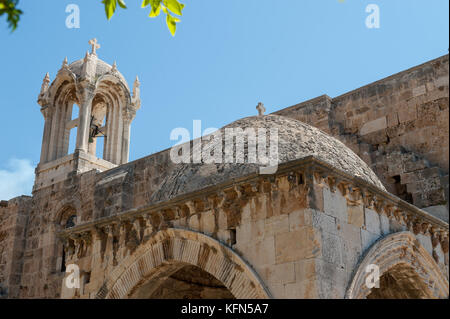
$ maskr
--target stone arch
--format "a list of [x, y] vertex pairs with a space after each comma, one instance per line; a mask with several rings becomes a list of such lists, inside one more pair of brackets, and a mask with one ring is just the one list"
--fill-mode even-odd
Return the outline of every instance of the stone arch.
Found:
[[270, 293], [258, 276], [246, 262], [233, 251], [216, 240], [203, 234], [187, 230], [170, 228], [157, 233], [130, 256], [123, 261], [110, 273], [95, 298], [106, 299], [127, 298], [135, 287], [143, 280], [147, 280], [156, 268], [168, 263], [178, 262], [196, 266], [215, 277], [238, 299], [254, 299], [259, 298], [264, 299], [271, 298]]
[[81, 200], [79, 196], [74, 194], [71, 198], [63, 200], [57, 204], [56, 209], [55, 207], [54, 213], [51, 220], [52, 220], [55, 225], [58, 226], [62, 225], [64, 221], [64, 218], [68, 217], [66, 213], [67, 209], [73, 209], [77, 214], [77, 218], [78, 218], [77, 222], [80, 222], [81, 216]]
[[105, 74], [100, 77], [97, 81], [95, 85], [95, 94], [107, 90], [111, 90], [111, 85], [117, 86], [115, 87], [119, 89], [114, 89], [112, 90], [118, 92], [123, 99], [123, 104], [127, 104], [131, 103], [130, 91], [125, 79], [119, 77], [111, 74]]
[[[100, 100], [105, 104], [105, 112], [103, 117], [105, 130], [102, 132], [104, 137], [103, 148], [99, 153], [102, 153], [100, 157], [107, 161], [117, 164], [128, 162], [127, 154], [129, 146], [123, 144], [123, 139], [129, 135], [129, 126], [128, 119], [126, 115], [131, 107], [132, 100], [128, 86], [122, 76], [117, 73], [114, 74], [108, 73], [99, 77], [95, 84], [94, 96], [91, 107], [92, 109], [91, 114], [95, 114], [94, 110]], [[89, 152], [94, 155], [97, 141], [96, 137], [90, 143], [90, 148]]]
[[56, 234], [67, 226], [67, 222], [71, 217], [75, 215], [76, 219], [74, 221], [74, 225], [78, 224], [81, 220], [81, 202], [80, 198], [78, 194], [71, 196], [71, 198], [63, 200], [57, 204], [51, 217], [51, 226], [50, 230], [54, 233], [53, 252], [54, 256], [56, 256], [56, 261], [53, 265], [54, 271], [65, 271], [65, 255], [64, 244], [62, 240]]
[[355, 271], [353, 278], [349, 286], [345, 297], [349, 299], [365, 299], [371, 291], [365, 284], [367, 274], [365, 270], [368, 265], [373, 264], [378, 265], [380, 276], [395, 268], [411, 269], [417, 276], [417, 280], [421, 280], [420, 286], [426, 287], [425, 295], [431, 296], [435, 298], [448, 298], [449, 290], [449, 283], [446, 276], [435, 262], [432, 257], [420, 243], [412, 233], [408, 231], [404, 231], [389, 235], [378, 241], [369, 249], [364, 258]]
[[57, 228], [59, 228], [59, 230], [75, 226], [79, 222], [78, 220], [79, 216], [77, 211], [74, 207], [70, 205], [67, 205], [61, 210], [59, 220], [58, 218]]
[[[52, 105], [57, 105], [57, 100], [65, 96], [67, 92], [71, 91], [75, 92], [75, 95], [78, 94], [77, 86], [77, 82], [76, 75], [68, 69], [62, 68], [58, 73], [55, 79], [51, 85], [49, 89], [49, 100]], [[73, 98], [74, 102], [78, 100], [77, 95]]]

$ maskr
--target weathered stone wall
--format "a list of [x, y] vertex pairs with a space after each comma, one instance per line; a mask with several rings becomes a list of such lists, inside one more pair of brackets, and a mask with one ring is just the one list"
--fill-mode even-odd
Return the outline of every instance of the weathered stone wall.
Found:
[[0, 298], [5, 297], [14, 297], [18, 295], [21, 278], [25, 243], [25, 236], [27, 221], [31, 208], [31, 197], [22, 196], [6, 201], [0, 202]]
[[[161, 269], [178, 263], [194, 265], [217, 276], [230, 291], [246, 296], [252, 296], [251, 285], [242, 278], [235, 282], [244, 284], [242, 289], [231, 280], [230, 269], [234, 269], [233, 276], [240, 272], [248, 275], [249, 271], [229, 260], [240, 258], [257, 273], [263, 284], [274, 298], [343, 298], [357, 267], [367, 250], [379, 239], [393, 233], [408, 231], [415, 237], [416, 246], [403, 246], [406, 258], [410, 258], [418, 247], [424, 247], [430, 259], [448, 288], [448, 225], [423, 214], [411, 206], [392, 197], [381, 191], [373, 193], [367, 183], [355, 182], [340, 174], [335, 175], [324, 168], [290, 168], [280, 169], [275, 178], [261, 177], [225, 186], [219, 185], [213, 189], [178, 200], [172, 201], [138, 210], [132, 209], [117, 216], [112, 216], [67, 230], [68, 262], [79, 265], [85, 278], [89, 278], [80, 290], [75, 291], [63, 288], [63, 297], [90, 298], [99, 295], [120, 298], [127, 297], [134, 287], [161, 275]], [[432, 278], [421, 278], [434, 296], [445, 297], [445, 287], [434, 285]], [[229, 251], [199, 242], [196, 232], [221, 242]], [[160, 234], [175, 228], [177, 233], [189, 232], [182, 237], [173, 236], [169, 239]]]
[[[131, 266], [128, 259], [141, 254], [139, 250], [150, 238], [164, 247], [164, 240], [160, 241], [152, 236], [165, 229], [175, 228], [198, 232], [220, 242], [255, 270], [262, 282], [274, 298], [343, 298], [356, 266], [367, 249], [378, 239], [390, 233], [405, 230], [414, 231], [418, 239], [448, 278], [448, 226], [439, 226], [447, 235], [436, 233], [436, 227], [416, 227], [417, 223], [422, 223], [420, 216], [395, 202], [387, 201], [385, 206], [380, 205], [381, 201], [359, 191], [370, 185], [351, 185], [352, 181], [341, 176], [337, 179], [326, 173], [327, 168], [319, 168], [313, 178], [311, 169], [301, 168], [299, 173], [291, 173], [294, 168], [280, 169], [276, 178], [269, 177], [227, 186], [217, 186], [214, 191], [195, 193], [180, 201], [163, 203], [163, 208], [136, 210], [150, 204], [149, 200], [157, 185], [172, 168], [165, 151], [103, 173], [91, 172], [71, 176], [68, 180], [35, 192], [33, 199], [21, 200], [27, 204], [17, 205], [12, 201], [2, 210], [10, 216], [28, 216], [27, 229], [20, 228], [25, 222], [2, 221], [1, 225], [10, 225], [17, 230], [17, 242], [26, 237], [23, 256], [9, 260], [10, 239], [0, 241], [8, 250], [4, 260], [21, 264], [14, 267], [15, 271], [23, 270], [19, 285], [8, 282], [9, 297], [36, 298], [80, 297], [85, 298], [95, 297], [108, 277]], [[57, 238], [57, 233], [63, 230], [67, 220], [73, 213], [77, 215], [76, 224], [89, 233], [73, 237], [66, 249], [66, 263], [75, 263], [81, 268], [82, 288], [73, 295], [61, 295], [62, 281], [65, 275], [62, 271], [63, 241]], [[209, 264], [211, 269], [217, 267], [212, 247], [206, 263], [204, 249], [194, 255], [194, 266]], [[169, 255], [160, 256], [162, 265]], [[169, 247], [175, 247], [176, 237]], [[228, 278], [225, 272], [219, 280]], [[198, 245], [194, 239], [192, 247]]]
[[[337, 190], [331, 179], [314, 178], [302, 168], [302, 174], [269, 177], [260, 182], [234, 186], [234, 180], [211, 193], [193, 192], [185, 198], [160, 203], [164, 208], [146, 208], [164, 180], [176, 171], [167, 150], [103, 172], [92, 171], [77, 175], [73, 173], [65, 180], [35, 191], [32, 198], [20, 197], [0, 205], [0, 283], [2, 293], [11, 298], [61, 298], [61, 285], [63, 277], [63, 241], [57, 237], [72, 215], [76, 215], [75, 224], [89, 234], [67, 240], [65, 261], [77, 262], [82, 270], [83, 288], [74, 295], [82, 298], [95, 297], [107, 278], [123, 265], [152, 235], [169, 228], [179, 228], [201, 233], [218, 241], [233, 251], [224, 253], [228, 261], [240, 257], [252, 267], [275, 298], [342, 298], [355, 268], [362, 255], [374, 241], [390, 233], [410, 229], [448, 277], [448, 225], [440, 226], [440, 234], [435, 228], [415, 226], [425, 218], [412, 209], [389, 200], [389, 206], [374, 206], [365, 194], [354, 199], [342, 182]], [[441, 205], [448, 202], [444, 197], [444, 188], [448, 186], [448, 110], [448, 55], [334, 99], [324, 96], [278, 112], [314, 125], [342, 140], [372, 167], [391, 192], [419, 207], [433, 207], [442, 216]], [[233, 291], [243, 296], [262, 296], [261, 292], [246, 292], [230, 284]], [[198, 265], [205, 265], [205, 255], [198, 252]], [[218, 280], [229, 280], [226, 273], [217, 271]], [[208, 260], [215, 268], [214, 254], [208, 252]], [[242, 273], [238, 266], [235, 273]], [[248, 271], [242, 272], [252, 278]]]
[[441, 218], [448, 221], [449, 127], [449, 56], [447, 55], [368, 85], [335, 98], [324, 96], [275, 112], [276, 114], [294, 118], [317, 127], [342, 141], [369, 164], [384, 184], [388, 191]]
[[[27, 230], [21, 240], [24, 240], [23, 273], [19, 293], [10, 297], [35, 298], [60, 298], [61, 282], [64, 274], [61, 270], [63, 245], [56, 237], [57, 232], [63, 229], [68, 217], [74, 212], [77, 216], [76, 224], [86, 223], [99, 218], [111, 216], [133, 208], [148, 204], [150, 197], [162, 180], [170, 171], [173, 164], [169, 160], [167, 150], [101, 173], [92, 171], [77, 175], [72, 173], [66, 180], [35, 191], [29, 207], [30, 211]], [[0, 239], [0, 244], [4, 246], [4, 241]]]
[[[236, 243], [234, 247], [257, 271], [275, 298], [343, 298], [358, 265], [364, 255], [374, 242], [387, 235], [410, 229], [405, 221], [392, 215], [387, 214], [381, 209], [372, 206], [356, 196], [355, 198], [346, 191], [323, 182], [314, 186], [314, 196], [309, 195], [308, 207], [288, 209], [282, 200], [278, 211], [268, 210], [267, 204], [252, 203], [243, 208], [241, 222], [237, 229]], [[441, 249], [441, 245], [432, 246], [432, 237], [429, 232], [420, 230], [415, 234], [419, 241], [435, 259], [444, 274], [448, 277], [448, 248]], [[282, 198], [289, 193], [281, 188]]]

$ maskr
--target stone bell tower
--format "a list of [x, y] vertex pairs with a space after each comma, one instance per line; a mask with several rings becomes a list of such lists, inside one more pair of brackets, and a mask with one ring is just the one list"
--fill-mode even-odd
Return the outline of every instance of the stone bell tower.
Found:
[[[103, 171], [128, 162], [130, 137], [130, 126], [140, 106], [140, 84], [137, 76], [131, 93], [125, 78], [118, 70], [115, 61], [112, 66], [99, 59], [96, 52], [100, 47], [95, 38], [88, 43], [92, 46], [92, 51], [86, 53], [84, 59], [76, 61], [69, 65], [66, 58], [51, 85], [49, 74], [45, 76], [38, 99], [45, 122], [40, 162], [37, 167], [34, 191], [66, 179], [69, 173], [80, 173], [95, 169]], [[69, 142], [76, 132], [76, 144], [73, 152], [69, 155]], [[96, 156], [99, 138], [104, 138], [101, 158]]]

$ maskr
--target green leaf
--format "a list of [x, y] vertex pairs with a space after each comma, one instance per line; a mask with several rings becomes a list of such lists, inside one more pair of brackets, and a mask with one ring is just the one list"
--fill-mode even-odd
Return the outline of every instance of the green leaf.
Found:
[[179, 19], [172, 16], [168, 13], [167, 14], [166, 22], [170, 32], [171, 32], [172, 36], [175, 36], [176, 30], [176, 23], [181, 21]]
[[148, 6], [151, 2], [151, 0], [143, 0], [141, 7], [144, 8]]
[[159, 16], [161, 9], [161, 5], [156, 5], [158, 6], [152, 6], [152, 8], [149, 16], [153, 18], [154, 17], [155, 17]]
[[7, 19], [8, 25], [11, 30], [11, 31], [15, 31], [18, 25], [18, 23], [20, 19], [20, 16], [24, 13], [19, 9], [17, 9], [18, 0], [0, 0], [0, 16], [4, 15], [5, 14], [7, 15]]
[[116, 6], [117, 0], [103, 0], [102, 3], [104, 3], [105, 7], [105, 12], [108, 20], [110, 20], [114, 13], [116, 9]]
[[127, 8], [125, 3], [124, 0], [118, 0], [118, 3], [121, 8], [126, 9]]
[[156, 8], [160, 6], [161, 5], [161, 1], [163, 0], [150, 0], [150, 3], [152, 7]]
[[152, 8], [149, 16], [151, 17], [155, 17], [159, 16], [161, 8], [161, 0], [150, 0], [151, 8]]
[[151, 18], [159, 16], [161, 8], [161, 6], [160, 6], [156, 8], [156, 11], [153, 7], [150, 13], [149, 17], [153, 17]]
[[178, 0], [163, 0], [165, 6], [171, 11], [176, 14], [180, 16], [182, 16], [182, 11], [185, 5], [178, 2]]

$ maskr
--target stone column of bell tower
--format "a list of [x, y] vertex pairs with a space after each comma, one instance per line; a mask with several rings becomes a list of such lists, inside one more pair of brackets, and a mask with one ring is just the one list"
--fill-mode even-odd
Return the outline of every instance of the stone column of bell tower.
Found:
[[[54, 81], [50, 84], [49, 73], [45, 76], [38, 99], [45, 121], [40, 161], [36, 169], [36, 177], [33, 191], [46, 187], [66, 179], [71, 172], [77, 174], [94, 169], [103, 171], [128, 162], [130, 141], [130, 126], [140, 106], [140, 84], [138, 78], [134, 83], [132, 94], [124, 77], [117, 69], [116, 62], [112, 66], [98, 59], [96, 50], [101, 47], [94, 38], [89, 43], [92, 47], [92, 51], [86, 53], [84, 59], [76, 61], [69, 65], [66, 58]], [[75, 127], [77, 131], [75, 151], [69, 155], [69, 141]], [[97, 148], [97, 142], [100, 138], [104, 138], [103, 149]], [[79, 107], [78, 117], [73, 120], [74, 110]], [[97, 157], [102, 150], [102, 155]]]

